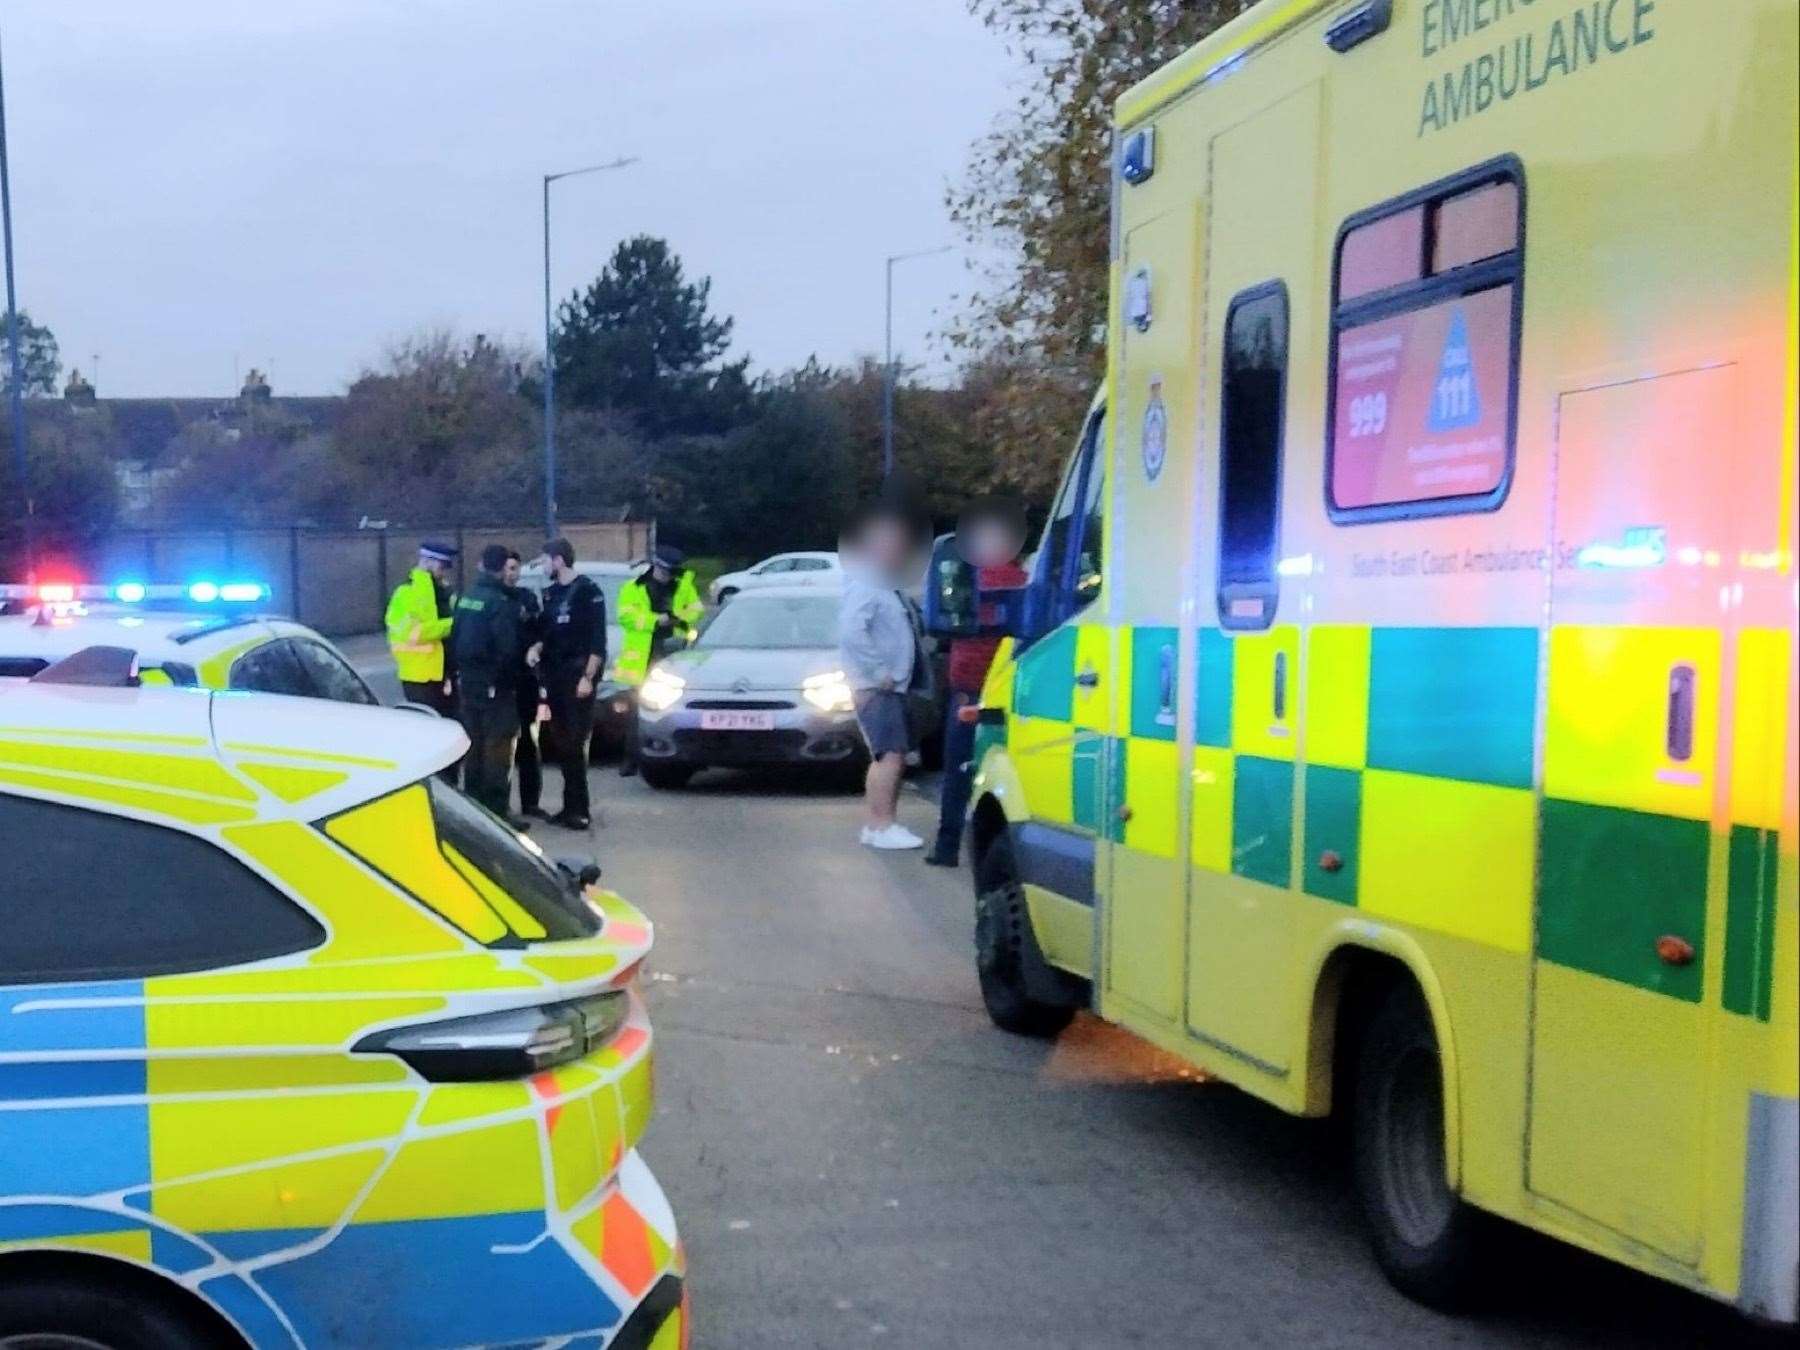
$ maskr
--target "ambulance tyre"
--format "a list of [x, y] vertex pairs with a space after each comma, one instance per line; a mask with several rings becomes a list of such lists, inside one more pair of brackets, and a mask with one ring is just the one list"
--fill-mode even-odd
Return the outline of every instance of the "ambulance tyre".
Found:
[[1025, 973], [1028, 915], [1009, 840], [1002, 834], [991, 841], [977, 860], [975, 941], [978, 977], [984, 1004], [992, 1022], [1001, 1029], [1019, 1035], [1041, 1038], [1053, 1037], [1071, 1022], [1075, 1008], [1041, 1002], [1028, 994]]
[[210, 1308], [174, 1288], [163, 1289], [155, 1277], [117, 1262], [89, 1259], [66, 1264], [56, 1257], [34, 1254], [0, 1264], [0, 1345], [20, 1345], [45, 1350], [98, 1346], [113, 1350], [192, 1350], [196, 1347], [243, 1347], [243, 1342]]
[[677, 791], [686, 787], [694, 772], [691, 767], [640, 762], [640, 772], [645, 783], [655, 791]]
[[1446, 1311], [1466, 1309], [1475, 1299], [1479, 1254], [1489, 1221], [1453, 1191], [1447, 1178], [1441, 1060], [1429, 1013], [1417, 988], [1409, 983], [1394, 988], [1366, 1026], [1356, 1070], [1353, 1129], [1353, 1167], [1357, 1194], [1379, 1266], [1395, 1288], [1419, 1302]]

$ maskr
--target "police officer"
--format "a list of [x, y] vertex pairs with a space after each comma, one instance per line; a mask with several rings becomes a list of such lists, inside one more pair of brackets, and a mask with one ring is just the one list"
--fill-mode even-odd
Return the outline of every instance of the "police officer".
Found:
[[480, 574], [468, 592], [457, 599], [450, 644], [457, 680], [458, 714], [471, 742], [464, 769], [464, 789], [491, 812], [521, 829], [525, 823], [508, 817], [510, 769], [520, 722], [516, 690], [522, 652], [517, 605], [503, 582], [509, 554], [504, 545], [492, 544], [483, 549]]
[[549, 737], [563, 781], [562, 806], [552, 822], [573, 830], [587, 830], [591, 824], [587, 774], [589, 744], [593, 726], [595, 689], [606, 662], [605, 598], [596, 582], [574, 570], [575, 553], [569, 540], [560, 538], [546, 543], [544, 553], [551, 580], [543, 595], [542, 639], [535, 664], [550, 712]]
[[454, 712], [447, 685], [445, 642], [452, 629], [453, 599], [447, 579], [459, 553], [453, 546], [428, 540], [420, 545], [417, 564], [390, 598], [385, 617], [389, 645], [406, 699], [433, 708], [447, 716]]
[[542, 640], [542, 605], [536, 592], [519, 584], [523, 558], [516, 549], [509, 549], [503, 580], [518, 609], [521, 641], [527, 651], [522, 653], [517, 673], [516, 700], [520, 724], [514, 758], [519, 787], [520, 814], [527, 818], [548, 819], [541, 806], [542, 776], [540, 748], [536, 730], [542, 694], [537, 674], [527, 658], [529, 650]]
[[[652, 663], [668, 651], [686, 644], [692, 637], [704, 610], [691, 570], [685, 566], [685, 553], [673, 546], [659, 545], [645, 570], [620, 589], [619, 606], [624, 645], [616, 667], [618, 680], [635, 688], [643, 682]], [[619, 771], [626, 776], [636, 773], [638, 723], [635, 714], [628, 719], [626, 749]]]

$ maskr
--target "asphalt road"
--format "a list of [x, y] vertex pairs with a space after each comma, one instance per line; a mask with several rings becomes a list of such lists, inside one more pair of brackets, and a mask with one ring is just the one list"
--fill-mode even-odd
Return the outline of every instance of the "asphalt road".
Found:
[[[595, 852], [611, 885], [645, 908], [658, 927], [648, 980], [658, 1044], [658, 1110], [642, 1150], [671, 1196], [690, 1254], [698, 1350], [811, 1347], [1412, 1346], [1694, 1346], [1765, 1340], [1715, 1305], [1546, 1241], [1521, 1235], [1509, 1245], [1494, 1311], [1466, 1320], [1441, 1318], [1395, 1295], [1372, 1267], [1359, 1232], [1336, 1136], [1327, 1125], [1290, 1119], [1221, 1084], [1201, 1082], [1128, 1035], [1084, 1016], [1051, 1046], [995, 1031], [981, 1010], [969, 954], [968, 875], [923, 868], [916, 855], [878, 855], [857, 846], [855, 799], [799, 780], [706, 774], [686, 793], [660, 794], [603, 768], [593, 772], [597, 822], [588, 840], [542, 829], [547, 848]], [[904, 817], [922, 833], [933, 815], [929, 801], [909, 792]]]

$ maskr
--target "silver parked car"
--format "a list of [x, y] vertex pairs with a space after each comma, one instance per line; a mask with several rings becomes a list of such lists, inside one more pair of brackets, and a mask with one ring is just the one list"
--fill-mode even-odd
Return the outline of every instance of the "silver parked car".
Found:
[[[787, 587], [745, 591], [707, 620], [690, 647], [658, 662], [639, 691], [640, 768], [651, 788], [678, 788], [703, 767], [793, 764], [852, 769], [865, 763], [865, 751], [837, 652], [837, 620], [840, 598], [837, 588]], [[926, 688], [914, 697], [915, 734], [928, 730], [935, 715], [935, 692]]]

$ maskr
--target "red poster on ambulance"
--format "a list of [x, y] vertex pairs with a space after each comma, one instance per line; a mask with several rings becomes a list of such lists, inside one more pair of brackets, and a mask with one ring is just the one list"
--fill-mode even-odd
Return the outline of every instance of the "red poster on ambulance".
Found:
[[1346, 510], [1487, 494], [1501, 485], [1507, 461], [1513, 290], [1508, 284], [1342, 331], [1338, 340], [1331, 483], [1332, 505]]

